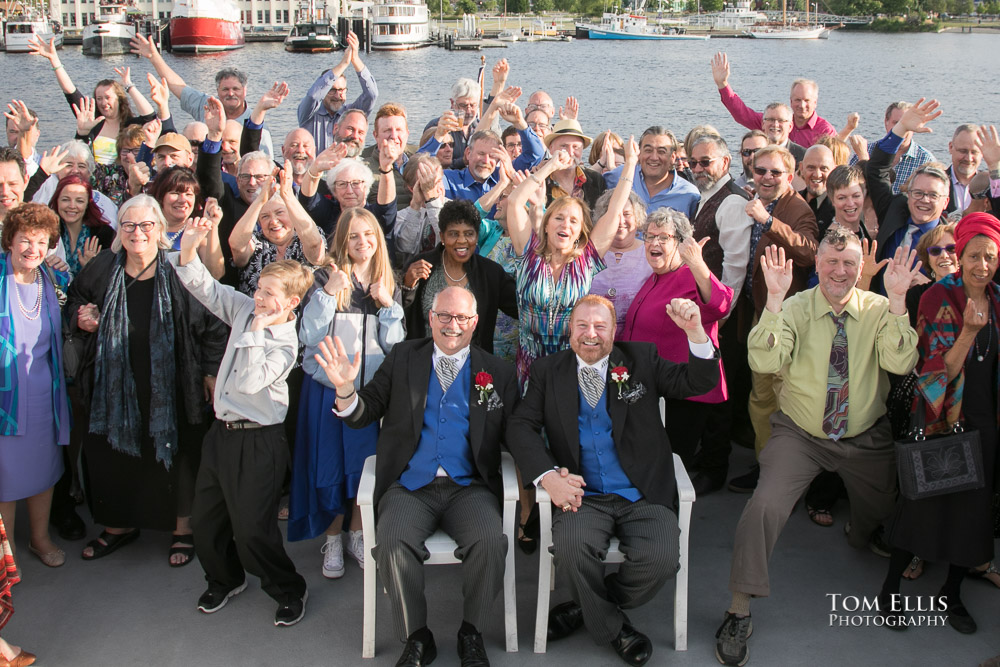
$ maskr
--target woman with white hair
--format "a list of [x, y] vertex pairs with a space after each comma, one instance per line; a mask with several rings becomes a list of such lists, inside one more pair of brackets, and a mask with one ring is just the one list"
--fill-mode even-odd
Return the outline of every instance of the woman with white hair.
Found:
[[174, 568], [189, 563], [194, 554], [190, 516], [201, 441], [198, 437], [226, 343], [226, 328], [183, 288], [166, 256], [165, 219], [155, 198], [141, 194], [122, 205], [118, 232], [111, 249], [100, 253], [84, 266], [70, 287], [67, 309], [71, 327], [85, 337], [86, 345], [77, 379], [89, 408], [76, 418], [89, 421], [83, 444], [84, 475], [94, 522], [106, 527], [98, 538], [88, 543], [81, 556], [86, 560], [101, 558], [138, 538], [140, 528], [175, 530], [168, 563]]
[[319, 154], [310, 166], [301, 184], [300, 201], [312, 218], [328, 237], [332, 235], [342, 212], [353, 207], [362, 207], [370, 211], [376, 218], [385, 236], [389, 238], [396, 223], [397, 207], [396, 185], [394, 177], [395, 163], [403, 148], [391, 141], [383, 141], [378, 153], [379, 169], [377, 197], [375, 203], [368, 203], [367, 198], [375, 178], [373, 172], [362, 162], [354, 158], [346, 158], [346, 144], [336, 144]]
[[239, 272], [238, 291], [252, 296], [256, 290], [260, 273], [266, 265], [279, 259], [291, 259], [304, 264], [315, 265], [320, 264], [326, 249], [325, 241], [313, 221], [293, 193], [290, 166], [286, 161], [286, 167], [280, 173], [280, 183], [276, 192], [272, 192], [274, 184], [272, 179], [265, 179], [253, 202], [234, 228], [229, 238], [229, 242], [233, 255], [233, 262]]

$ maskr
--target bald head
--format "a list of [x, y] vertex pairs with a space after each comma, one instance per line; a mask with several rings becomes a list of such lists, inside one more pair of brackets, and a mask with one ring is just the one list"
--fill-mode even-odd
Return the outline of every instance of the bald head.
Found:
[[535, 109], [539, 109], [543, 111], [551, 118], [556, 113], [552, 99], [549, 94], [542, 90], [538, 90], [531, 95], [528, 102], [527, 109], [529, 113]]
[[812, 145], [806, 152], [799, 166], [799, 174], [805, 182], [808, 194], [812, 197], [819, 197], [826, 194], [826, 183], [828, 175], [836, 166], [832, 151], [828, 147], [821, 145]]
[[316, 157], [316, 148], [314, 138], [310, 132], [302, 128], [296, 128], [289, 132], [286, 136], [282, 146], [282, 154], [285, 160], [291, 165], [293, 174], [297, 179], [304, 175], [309, 166]]

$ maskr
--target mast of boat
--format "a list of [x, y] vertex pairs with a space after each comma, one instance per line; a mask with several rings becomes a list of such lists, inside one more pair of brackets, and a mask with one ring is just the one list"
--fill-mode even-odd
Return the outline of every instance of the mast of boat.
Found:
[[787, 0], [782, 0], [783, 14], [783, 27], [787, 29]]

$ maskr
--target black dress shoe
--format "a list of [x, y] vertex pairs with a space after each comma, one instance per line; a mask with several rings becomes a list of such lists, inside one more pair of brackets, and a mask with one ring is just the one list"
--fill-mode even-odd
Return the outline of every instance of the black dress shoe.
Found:
[[396, 667], [423, 667], [431, 664], [437, 656], [436, 646], [432, 635], [427, 642], [417, 640], [407, 640], [403, 651], [399, 659], [396, 664]]
[[460, 658], [462, 667], [489, 667], [490, 665], [484, 645], [481, 633], [465, 633], [459, 632], [458, 637], [458, 654]]
[[649, 638], [625, 622], [617, 638], [612, 641], [611, 645], [622, 660], [628, 664], [638, 667], [645, 664], [650, 658], [652, 653], [652, 645]]
[[50, 524], [56, 528], [61, 539], [69, 541], [74, 541], [82, 539], [86, 536], [86, 525], [76, 512], [75, 509], [68, 509], [58, 517], [53, 515], [50, 519]]
[[547, 635], [548, 642], [568, 637], [584, 625], [581, 607], [575, 601], [568, 601], [550, 609], [548, 624]]
[[702, 496], [721, 489], [725, 483], [725, 477], [724, 473], [720, 478], [715, 477], [703, 472], [698, 472], [693, 476], [692, 481], [696, 496]]

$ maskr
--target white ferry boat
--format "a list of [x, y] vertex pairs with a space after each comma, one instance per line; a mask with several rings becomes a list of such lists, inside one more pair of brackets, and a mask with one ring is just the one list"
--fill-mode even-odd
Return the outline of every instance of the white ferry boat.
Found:
[[64, 37], [61, 24], [36, 11], [32, 10], [28, 14], [14, 15], [7, 20], [4, 31], [5, 50], [9, 53], [30, 53], [29, 40], [36, 35], [40, 40], [46, 43], [52, 40], [56, 48], [62, 48]]
[[375, 0], [370, 6], [372, 25], [371, 41], [373, 50], [394, 51], [414, 49], [430, 45], [428, 25], [428, 8], [423, 0]]
[[130, 53], [130, 41], [136, 34], [136, 28], [130, 19], [128, 11], [129, 7], [125, 4], [112, 0], [108, 2], [101, 2], [98, 7], [98, 13], [95, 21], [84, 28], [82, 35], [82, 54], [87, 55], [99, 56], [108, 55], [118, 55]]

